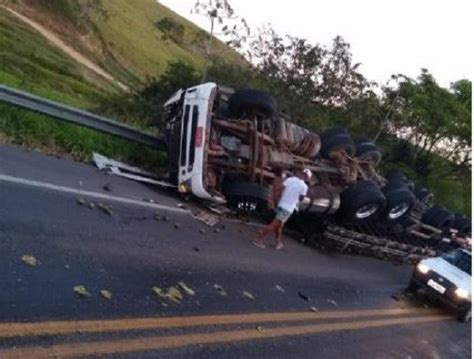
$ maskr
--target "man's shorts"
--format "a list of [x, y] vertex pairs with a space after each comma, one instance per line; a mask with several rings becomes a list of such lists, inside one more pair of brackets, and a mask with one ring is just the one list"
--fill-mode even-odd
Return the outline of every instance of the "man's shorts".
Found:
[[284, 223], [291, 217], [292, 213], [292, 212], [286, 210], [280, 207], [277, 207], [275, 211], [275, 215], [276, 214], [275, 218], [283, 223]]

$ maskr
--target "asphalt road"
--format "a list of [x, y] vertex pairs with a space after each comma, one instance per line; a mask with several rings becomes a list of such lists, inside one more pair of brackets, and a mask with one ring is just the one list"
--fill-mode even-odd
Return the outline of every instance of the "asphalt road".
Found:
[[[221, 220], [215, 228], [208, 227], [177, 206], [180, 200], [172, 194], [113, 176], [100, 173], [92, 166], [23, 150], [12, 146], [2, 146], [0, 154], [0, 358], [93, 357], [100, 355], [123, 358], [369, 358], [468, 358], [471, 352], [471, 325], [457, 323], [450, 312], [431, 304], [427, 309], [421, 300], [401, 295], [413, 268], [368, 258], [322, 253], [287, 238], [284, 250], [261, 249], [250, 244], [257, 227], [234, 220]], [[157, 287], [164, 292], [181, 281], [191, 290], [175, 304], [169, 297], [161, 297], [151, 289]], [[35, 266], [25, 264], [21, 258], [29, 254], [40, 262]], [[72, 288], [83, 285], [91, 296], [81, 297]], [[99, 208], [99, 202], [113, 207], [109, 213]], [[111, 299], [104, 298], [99, 291], [106, 289], [113, 295]], [[156, 212], [167, 220], [154, 220]], [[109, 182], [111, 191], [102, 189]], [[76, 200], [80, 197], [86, 202], [82, 205]], [[91, 201], [97, 206], [89, 208]]]

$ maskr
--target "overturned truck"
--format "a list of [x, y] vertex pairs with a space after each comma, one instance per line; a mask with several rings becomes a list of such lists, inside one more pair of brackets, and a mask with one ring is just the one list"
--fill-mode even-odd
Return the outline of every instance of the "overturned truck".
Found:
[[271, 95], [257, 90], [235, 90], [207, 83], [178, 91], [165, 103], [162, 124], [168, 151], [170, 177], [182, 193], [190, 193], [202, 200], [228, 205], [239, 211], [261, 213], [267, 211], [271, 202], [273, 185], [287, 174], [298, 169], [309, 168], [313, 173], [307, 197], [301, 202], [293, 222], [309, 242], [330, 244], [365, 253], [368, 248], [391, 257], [414, 258], [435, 254], [441, 243], [453, 243], [465, 237], [470, 237], [471, 225], [468, 219], [433, 204], [433, 195], [426, 188], [418, 187], [401, 173], [392, 173], [386, 179], [375, 170], [383, 157], [369, 138], [352, 138], [345, 128], [338, 127], [329, 129], [317, 134], [291, 122], [277, 111], [276, 103]]

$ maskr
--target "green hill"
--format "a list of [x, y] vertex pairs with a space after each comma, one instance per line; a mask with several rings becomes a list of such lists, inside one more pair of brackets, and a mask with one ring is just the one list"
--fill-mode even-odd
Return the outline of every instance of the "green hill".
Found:
[[[103, 0], [96, 2], [73, 0], [3, 0], [0, 4], [11, 9], [48, 30], [66, 44], [132, 90], [140, 87], [149, 77], [157, 77], [166, 70], [168, 62], [181, 60], [199, 70], [204, 67], [205, 59], [202, 49], [206, 33], [196, 26], [153, 0]], [[113, 83], [78, 62], [4, 7], [0, 6], [0, 83], [9, 86], [32, 92], [41, 96], [86, 109], [95, 108], [100, 101], [123, 91]], [[110, 156], [143, 165], [162, 161], [160, 154], [132, 143], [54, 120], [46, 117], [0, 104], [0, 143], [15, 143], [52, 153], [67, 153], [80, 160], [88, 159], [93, 151], [98, 151]], [[242, 58], [236, 52], [222, 51], [221, 60], [231, 64], [244, 64]], [[224, 50], [225, 44], [217, 42], [217, 47]]]

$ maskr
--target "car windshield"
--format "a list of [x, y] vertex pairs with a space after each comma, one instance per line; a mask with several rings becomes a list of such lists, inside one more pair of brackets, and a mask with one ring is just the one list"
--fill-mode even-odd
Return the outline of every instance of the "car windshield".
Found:
[[450, 252], [443, 255], [442, 258], [444, 259], [451, 264], [455, 265], [457, 267], [463, 271], [471, 275], [471, 254], [466, 252], [462, 250], [454, 250]]

